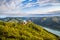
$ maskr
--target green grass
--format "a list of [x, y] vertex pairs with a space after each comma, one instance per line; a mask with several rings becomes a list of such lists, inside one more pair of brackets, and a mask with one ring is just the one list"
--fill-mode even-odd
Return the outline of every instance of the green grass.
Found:
[[6, 22], [0, 21], [0, 40], [59, 40], [59, 37], [54, 35], [55, 34], [50, 33], [44, 29], [42, 27], [31, 22], [29, 22], [26, 24], [14, 22]]

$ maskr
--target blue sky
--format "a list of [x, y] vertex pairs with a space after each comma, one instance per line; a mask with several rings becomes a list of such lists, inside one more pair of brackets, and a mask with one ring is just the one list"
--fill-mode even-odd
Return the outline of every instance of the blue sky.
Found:
[[0, 14], [19, 14], [17, 15], [22, 14], [49, 14], [50, 12], [59, 11], [60, 11], [60, 0], [0, 0]]

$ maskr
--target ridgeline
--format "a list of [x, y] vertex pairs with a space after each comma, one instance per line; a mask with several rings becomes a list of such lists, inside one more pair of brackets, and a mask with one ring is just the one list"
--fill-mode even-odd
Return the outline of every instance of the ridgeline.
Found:
[[0, 40], [60, 40], [59, 37], [47, 31], [40, 26], [28, 21], [27, 23], [21, 22], [20, 23], [11, 21], [7, 22], [0, 21]]

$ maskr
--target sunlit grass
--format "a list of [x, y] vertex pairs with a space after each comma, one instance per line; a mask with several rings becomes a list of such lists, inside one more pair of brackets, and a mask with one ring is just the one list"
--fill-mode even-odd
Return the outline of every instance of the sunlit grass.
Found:
[[42, 27], [31, 22], [27, 22], [25, 25], [23, 22], [21, 23], [10, 21], [12, 22], [6, 22], [0, 21], [0, 40], [59, 40], [59, 37], [54, 35], [54, 34], [51, 33], [42, 28]]

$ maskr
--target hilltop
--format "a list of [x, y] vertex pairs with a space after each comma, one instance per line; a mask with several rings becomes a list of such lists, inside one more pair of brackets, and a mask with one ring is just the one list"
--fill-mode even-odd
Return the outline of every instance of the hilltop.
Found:
[[24, 22], [19, 22], [21, 23], [11, 21], [7, 22], [0, 21], [0, 40], [59, 40], [59, 37], [51, 33], [44, 29], [40, 26], [28, 21], [25, 25]]
[[60, 31], [60, 16], [55, 16], [51, 17], [12, 17], [0, 18], [0, 20], [4, 21], [5, 22], [14, 21], [14, 20], [18, 22], [22, 21], [23, 20], [30, 20], [34, 23], [42, 26], [45, 27], [55, 30]]

